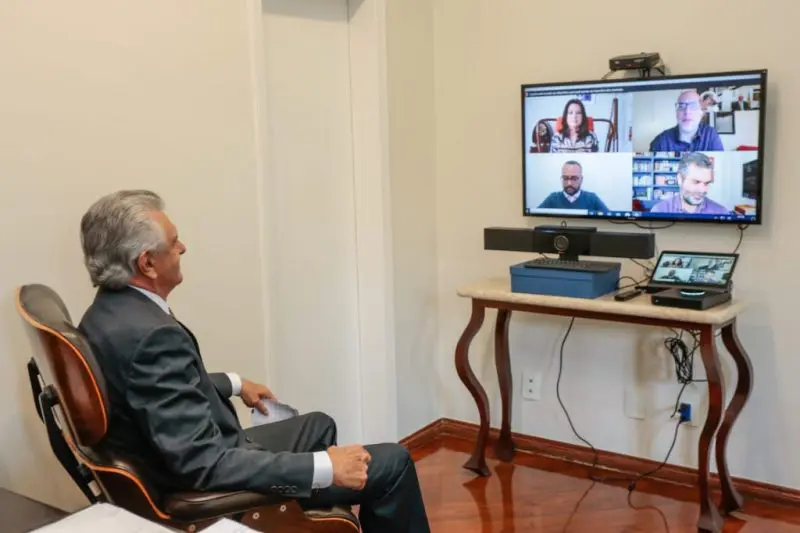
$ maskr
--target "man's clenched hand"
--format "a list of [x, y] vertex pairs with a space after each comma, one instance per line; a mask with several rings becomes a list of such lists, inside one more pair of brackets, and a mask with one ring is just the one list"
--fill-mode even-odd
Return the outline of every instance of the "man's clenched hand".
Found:
[[338, 486], [355, 490], [361, 490], [366, 486], [368, 465], [371, 460], [371, 456], [362, 445], [351, 445], [340, 447], [336, 446], [330, 447], [327, 451], [331, 459], [333, 467], [333, 484]]

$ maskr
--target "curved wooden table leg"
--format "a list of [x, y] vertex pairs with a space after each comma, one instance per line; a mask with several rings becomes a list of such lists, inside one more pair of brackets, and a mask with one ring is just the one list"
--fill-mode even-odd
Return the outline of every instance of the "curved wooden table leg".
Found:
[[722, 415], [723, 389], [721, 379], [720, 365], [715, 343], [713, 326], [703, 326], [700, 331], [700, 344], [702, 359], [707, 376], [709, 393], [708, 414], [699, 439], [699, 475], [700, 497], [700, 514], [698, 525], [698, 532], [715, 533], [720, 532], [723, 524], [723, 519], [717, 507], [712, 500], [709, 488], [710, 445], [718, 429]]
[[456, 370], [461, 380], [474, 398], [480, 416], [480, 427], [478, 437], [472, 455], [463, 467], [478, 474], [485, 476], [490, 474], [485, 461], [485, 447], [489, 429], [489, 407], [486, 392], [476, 377], [469, 363], [469, 349], [471, 342], [483, 323], [485, 315], [485, 307], [479, 302], [473, 299], [471, 317], [457, 344], [455, 355]]
[[511, 436], [510, 424], [511, 418], [511, 400], [512, 378], [508, 340], [508, 333], [511, 311], [506, 309], [498, 309], [495, 333], [495, 360], [501, 396], [502, 408], [502, 423], [498, 441], [495, 446], [495, 452], [498, 458], [503, 461], [511, 461], [515, 454], [515, 446]]
[[748, 400], [752, 389], [752, 367], [750, 359], [740, 342], [736, 330], [736, 322], [734, 321], [722, 329], [722, 338], [725, 346], [735, 361], [738, 375], [736, 388], [732, 399], [725, 413], [724, 418], [716, 438], [716, 458], [722, 490], [721, 510], [725, 515], [742, 508], [743, 498], [733, 485], [727, 463], [727, 443], [733, 426]]

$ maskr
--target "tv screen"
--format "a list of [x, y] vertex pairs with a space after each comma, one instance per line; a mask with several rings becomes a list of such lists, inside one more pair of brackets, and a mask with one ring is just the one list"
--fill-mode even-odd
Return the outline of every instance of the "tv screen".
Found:
[[526, 85], [522, 85], [523, 162], [523, 215], [654, 221], [694, 221], [760, 225], [762, 216], [764, 129], [767, 71], [759, 70], [698, 75]]

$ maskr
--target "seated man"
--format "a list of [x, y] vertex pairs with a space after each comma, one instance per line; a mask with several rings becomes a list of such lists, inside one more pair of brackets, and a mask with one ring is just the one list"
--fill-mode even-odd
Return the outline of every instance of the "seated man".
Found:
[[686, 90], [681, 93], [675, 105], [677, 125], [663, 131], [652, 140], [649, 148], [651, 152], [724, 151], [724, 146], [718, 133], [714, 128], [703, 121], [704, 115], [703, 105], [700, 96], [696, 90]]
[[157, 195], [148, 191], [121, 191], [102, 198], [91, 206], [81, 220], [81, 238], [85, 263], [97, 293], [79, 326], [91, 345], [106, 380], [111, 408], [107, 444], [123, 452], [128, 451], [161, 490], [227, 491], [246, 490], [296, 497], [304, 508], [359, 504], [363, 532], [425, 533], [430, 532], [415, 467], [406, 449], [398, 444], [337, 447], [335, 422], [325, 414], [313, 413], [244, 430], [239, 423], [229, 397], [236, 393], [251, 407], [259, 405], [260, 398], [273, 396], [267, 388], [232, 375], [207, 373], [194, 335], [172, 315], [166, 300], [171, 291], [182, 281], [180, 258], [186, 250]]
[[724, 215], [731, 214], [731, 210], [707, 197], [709, 188], [714, 181], [714, 175], [713, 160], [701, 152], [685, 153], [679, 161], [677, 170], [678, 178], [679, 192], [674, 195], [659, 202], [651, 208], [650, 213], [682, 213], [712, 215]]
[[583, 171], [582, 166], [578, 161], [570, 160], [562, 164], [561, 179], [561, 189], [550, 194], [538, 205], [539, 209], [574, 209], [604, 212], [609, 210], [606, 205], [597, 194], [582, 189], [583, 179]]

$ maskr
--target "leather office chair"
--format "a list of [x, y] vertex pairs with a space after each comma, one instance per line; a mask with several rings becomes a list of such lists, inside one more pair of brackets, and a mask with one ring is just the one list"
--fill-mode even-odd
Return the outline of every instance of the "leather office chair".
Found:
[[24, 285], [17, 290], [17, 311], [33, 329], [43, 346], [27, 364], [38, 415], [46, 426], [52, 449], [61, 463], [90, 502], [108, 502], [171, 528], [184, 531], [200, 531], [223, 517], [238, 521], [256, 530], [280, 533], [300, 532], [319, 533], [356, 533], [360, 531], [359, 522], [349, 508], [303, 510], [296, 501], [279, 496], [244, 491], [230, 492], [198, 492], [162, 493], [144, 478], [137, 469], [134, 458], [125, 457], [104, 445], [110, 410], [104, 380], [96, 360], [86, 340], [73, 324], [66, 306], [53, 289], [41, 284]]

